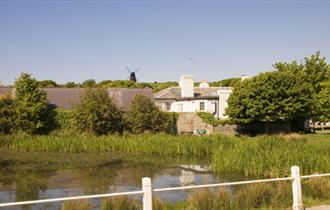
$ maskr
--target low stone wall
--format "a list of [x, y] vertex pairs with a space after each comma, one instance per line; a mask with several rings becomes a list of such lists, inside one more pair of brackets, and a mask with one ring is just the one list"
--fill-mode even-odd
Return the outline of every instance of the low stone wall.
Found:
[[212, 126], [205, 123], [203, 121], [196, 113], [179, 113], [178, 115], [177, 128], [178, 134], [192, 134], [194, 129], [205, 129], [207, 132], [207, 134], [213, 133], [213, 129]]
[[227, 124], [223, 125], [219, 125], [214, 127], [214, 133], [216, 133], [228, 135], [238, 135], [237, 129], [237, 125], [232, 125]]

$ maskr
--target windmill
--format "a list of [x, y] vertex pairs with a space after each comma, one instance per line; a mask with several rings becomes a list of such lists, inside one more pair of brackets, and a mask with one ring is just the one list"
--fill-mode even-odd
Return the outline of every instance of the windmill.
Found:
[[130, 81], [137, 82], [136, 73], [141, 69], [139, 68], [134, 71], [132, 71], [127, 67], [125, 68], [128, 70], [129, 74], [130, 75], [126, 78], [129, 79]]

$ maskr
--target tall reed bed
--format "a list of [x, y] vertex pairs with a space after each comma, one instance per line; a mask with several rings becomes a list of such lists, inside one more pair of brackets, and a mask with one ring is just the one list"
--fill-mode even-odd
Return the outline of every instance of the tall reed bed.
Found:
[[59, 135], [37, 136], [18, 135], [0, 136], [0, 146], [17, 151], [38, 152], [97, 153], [114, 151], [118, 151], [136, 154], [156, 155], [166, 157], [179, 157], [212, 159], [213, 168], [216, 172], [223, 173], [236, 173], [243, 174], [247, 176], [278, 176], [289, 175], [291, 166], [296, 165], [300, 166], [303, 173], [306, 174], [317, 172], [330, 172], [330, 142], [311, 143], [303, 137], [298, 135], [280, 136], [237, 137], [230, 136], [214, 135], [202, 137], [182, 136], [174, 136], [162, 134], [155, 134], [112, 136], [95, 136], [78, 134], [76, 135]]
[[315, 144], [308, 143], [306, 139], [300, 136], [259, 136], [261, 137], [224, 140], [222, 145], [217, 148], [213, 154], [213, 162], [214, 170], [221, 173], [226, 172], [243, 174], [247, 176], [281, 176], [290, 174], [290, 166], [297, 165], [301, 167], [302, 173], [307, 174], [318, 172], [330, 172], [330, 143], [323, 143]]
[[222, 144], [220, 140], [231, 137], [217, 136], [208, 136], [199, 138], [195, 138], [190, 136], [173, 136], [162, 134], [148, 134], [146, 135], [135, 135], [113, 136], [102, 136], [80, 135], [59, 135], [37, 136], [18, 135], [2, 136], [1, 135], [0, 140], [2, 147], [6, 147], [17, 151], [38, 152], [65, 152], [72, 153], [89, 152], [94, 153], [114, 151], [119, 151], [133, 153], [170, 156], [173, 157], [181, 156], [190, 157], [211, 157], [214, 148], [215, 148]]

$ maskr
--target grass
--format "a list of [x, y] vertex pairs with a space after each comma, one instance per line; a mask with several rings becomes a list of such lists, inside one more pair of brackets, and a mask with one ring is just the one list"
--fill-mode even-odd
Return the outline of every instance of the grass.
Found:
[[[289, 209], [292, 205], [292, 201], [291, 182], [277, 182], [275, 183], [262, 183], [246, 185], [242, 185], [235, 188], [222, 188], [215, 190], [206, 189], [202, 190], [194, 191], [186, 201], [183, 201], [172, 204], [162, 202], [156, 198], [153, 199], [153, 209], [156, 210], [232, 210], [238, 210], [242, 209], [249, 210], [259, 209], [270, 210]], [[303, 183], [303, 187], [307, 189], [313, 189], [312, 191], [306, 190], [306, 192], [303, 196], [305, 206], [310, 206], [320, 203], [319, 197], [315, 197], [315, 195], [322, 195], [323, 197], [323, 203], [330, 203], [330, 179], [324, 178], [319, 178], [312, 181], [307, 181]], [[101, 209], [104, 210], [123, 210], [121, 209], [134, 210], [141, 209], [142, 205], [141, 200], [130, 199], [125, 196], [120, 197], [108, 198], [103, 201]], [[86, 204], [82, 204], [87, 208], [81, 209], [82, 210], [90, 210]], [[320, 187], [315, 188], [316, 185]], [[70, 204], [75, 207], [71, 202]]]
[[330, 142], [325, 142], [311, 143], [313, 140], [305, 138], [301, 136], [293, 135], [295, 136], [263, 136], [252, 138], [247, 138], [224, 140], [222, 145], [215, 150], [213, 157], [213, 162], [214, 170], [222, 173], [227, 172], [243, 174], [246, 176], [266, 176], [270, 177], [283, 176], [288, 176], [290, 173], [290, 167], [294, 165], [300, 166], [303, 174], [308, 174], [318, 172], [323, 172], [325, 173], [330, 171]]
[[214, 135], [201, 137], [183, 136], [173, 136], [162, 134], [129, 135], [117, 136], [96, 136], [76, 134], [65, 135], [67, 134], [40, 136], [31, 136], [21, 134], [0, 136], [0, 148], [7, 150], [25, 152], [60, 153], [98, 153], [119, 151], [134, 154], [150, 155], [175, 158], [180, 157], [211, 160], [214, 171], [220, 173], [229, 173], [242, 174], [246, 176], [263, 176], [272, 177], [289, 175], [291, 166], [296, 165], [300, 166], [303, 174], [308, 174], [318, 172], [330, 172], [330, 141], [329, 136], [325, 134], [307, 135], [304, 136], [295, 134], [291, 135], [246, 137], [238, 137], [218, 135]]

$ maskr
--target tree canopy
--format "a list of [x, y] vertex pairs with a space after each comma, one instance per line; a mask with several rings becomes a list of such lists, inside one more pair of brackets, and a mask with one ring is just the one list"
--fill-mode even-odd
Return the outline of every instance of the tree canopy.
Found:
[[31, 134], [45, 132], [49, 124], [47, 123], [50, 118], [50, 113], [48, 107], [47, 97], [45, 92], [39, 89], [38, 81], [33, 78], [28, 74], [22, 73], [18, 79], [16, 79], [15, 84], [16, 89], [15, 93], [16, 97], [15, 96], [16, 104], [15, 108], [16, 114], [16, 123], [17, 129]]
[[85, 89], [84, 93], [81, 97], [80, 102], [75, 108], [73, 113], [77, 128], [81, 131], [90, 133], [98, 135], [114, 133], [115, 132], [121, 132], [123, 128], [122, 119], [122, 114], [117, 108], [110, 97], [105, 89], [92, 88], [94, 89]]
[[129, 128], [133, 133], [142, 133], [146, 131], [157, 132], [167, 131], [169, 128], [169, 115], [159, 110], [159, 108], [147, 97], [141, 94], [137, 94], [134, 98], [130, 105], [129, 109], [125, 115], [126, 121]]
[[328, 84], [329, 76], [329, 65], [325, 62], [325, 58], [320, 57], [320, 53], [319, 52], [306, 59], [300, 64], [295, 61], [290, 63], [278, 63], [274, 64], [275, 70], [270, 72], [262, 73], [250, 79], [245, 80], [237, 84], [232, 94], [229, 98], [228, 103], [227, 113], [234, 121], [246, 123], [256, 121], [267, 122], [284, 121], [290, 123], [291, 125], [301, 123], [309, 119], [316, 121], [329, 119], [329, 110], [327, 107], [329, 96]]

